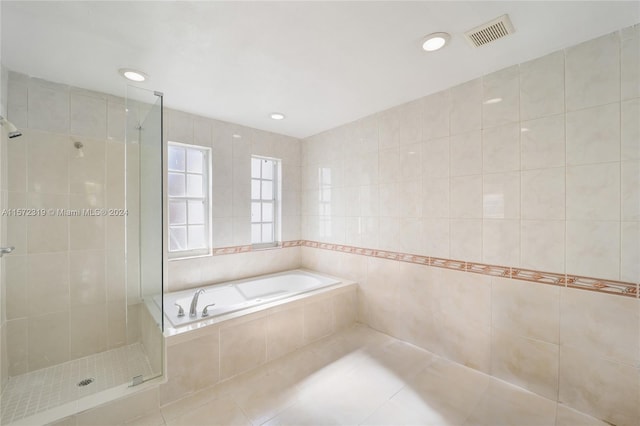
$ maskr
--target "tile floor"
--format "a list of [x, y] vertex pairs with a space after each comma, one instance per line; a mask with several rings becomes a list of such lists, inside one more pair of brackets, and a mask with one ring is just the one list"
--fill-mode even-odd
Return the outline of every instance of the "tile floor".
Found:
[[[149, 361], [144, 351], [142, 344], [137, 343], [74, 360], [61, 364], [10, 378], [0, 398], [0, 424], [4, 425], [27, 417], [43, 411], [104, 390], [131, 381], [133, 376], [141, 374], [147, 377], [152, 373]], [[93, 383], [83, 387], [78, 387], [77, 383], [86, 378], [94, 378]]]
[[604, 423], [552, 401], [437, 356], [431, 353], [363, 326], [357, 325], [253, 371], [165, 406], [158, 411], [133, 421], [129, 425], [159, 426], [164, 425], [468, 425], [558, 426], [605, 425]]

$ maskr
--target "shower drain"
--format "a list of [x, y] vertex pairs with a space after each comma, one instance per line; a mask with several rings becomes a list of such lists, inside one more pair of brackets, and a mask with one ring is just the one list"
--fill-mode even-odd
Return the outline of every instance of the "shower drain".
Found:
[[83, 387], [88, 385], [94, 382], [95, 379], [93, 378], [86, 378], [77, 383], [78, 388], [79, 387]]

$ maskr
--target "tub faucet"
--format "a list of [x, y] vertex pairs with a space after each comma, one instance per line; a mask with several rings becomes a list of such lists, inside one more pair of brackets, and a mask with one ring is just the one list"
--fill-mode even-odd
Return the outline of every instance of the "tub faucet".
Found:
[[198, 289], [193, 296], [190, 307], [189, 316], [193, 317], [197, 316], [197, 306], [199, 295], [205, 291], [204, 289]]

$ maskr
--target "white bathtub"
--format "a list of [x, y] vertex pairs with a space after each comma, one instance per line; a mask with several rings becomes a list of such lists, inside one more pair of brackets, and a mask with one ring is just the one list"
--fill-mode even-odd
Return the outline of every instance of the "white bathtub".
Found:
[[[208, 286], [200, 287], [205, 290], [198, 298], [196, 317], [190, 317], [189, 312], [192, 299], [196, 289], [164, 294], [163, 302], [165, 318], [169, 321], [169, 325], [175, 328], [234, 312], [262, 305], [340, 283], [340, 281], [334, 278], [303, 270], [293, 270], [283, 272]], [[209, 304], [216, 304], [207, 309], [209, 316], [202, 317], [203, 309]], [[183, 308], [185, 315], [181, 317], [178, 316], [179, 309], [176, 304]], [[160, 296], [156, 296], [154, 300], [157, 305], [161, 305]]]

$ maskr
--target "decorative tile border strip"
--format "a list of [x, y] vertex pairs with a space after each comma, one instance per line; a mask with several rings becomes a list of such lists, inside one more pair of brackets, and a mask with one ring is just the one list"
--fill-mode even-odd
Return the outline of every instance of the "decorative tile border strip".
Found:
[[277, 246], [264, 248], [255, 248], [251, 245], [234, 246], [213, 248], [212, 253], [213, 256], [223, 255], [236, 254], [259, 251], [282, 248], [298, 247], [303, 245], [303, 240], [293, 240], [291, 241], [285, 241]]
[[312, 241], [302, 240], [297, 243], [302, 246], [342, 252], [424, 265], [486, 275], [509, 278], [517, 280], [581, 289], [635, 298], [638, 297], [638, 284], [605, 279], [601, 279], [523, 269], [497, 265], [490, 265], [482, 263], [432, 257], [396, 252]]
[[[284, 242], [272, 249], [298, 247], [303, 246], [379, 258], [473, 273], [513, 279], [538, 283], [586, 290], [635, 298], [639, 296], [638, 284], [611, 280], [562, 274], [472, 262], [410, 254], [397, 252], [306, 240], [293, 240]], [[256, 249], [251, 245], [243, 245], [230, 247], [214, 248], [212, 255], [225, 255], [267, 250], [271, 248]]]

